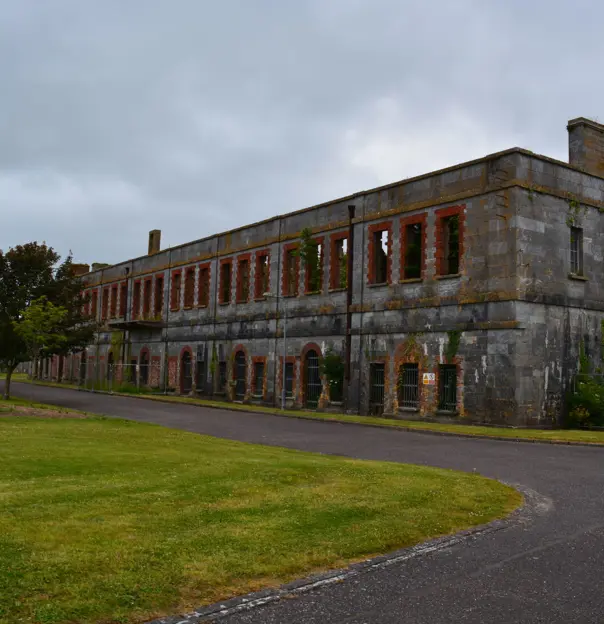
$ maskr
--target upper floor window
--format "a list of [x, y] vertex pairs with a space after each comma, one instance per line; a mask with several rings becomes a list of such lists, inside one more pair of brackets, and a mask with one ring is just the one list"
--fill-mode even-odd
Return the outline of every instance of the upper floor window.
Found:
[[199, 267], [198, 290], [198, 305], [206, 308], [209, 304], [210, 284], [210, 265], [203, 265]]
[[158, 275], [155, 279], [155, 286], [154, 309], [154, 315], [157, 317], [161, 317], [163, 313], [164, 291], [164, 275]]
[[133, 296], [132, 307], [132, 319], [138, 319], [140, 315], [141, 291], [141, 282], [137, 280], [134, 284]]
[[307, 294], [320, 292], [322, 288], [323, 274], [323, 249], [322, 238], [308, 240], [304, 248], [305, 278], [305, 291]]
[[230, 259], [222, 262], [220, 269], [220, 303], [225, 304], [230, 303], [231, 299], [232, 283], [232, 260]]
[[97, 315], [98, 301], [98, 290], [96, 289], [92, 291], [91, 302], [91, 311], [90, 313], [92, 317], [96, 319]]
[[128, 289], [128, 282], [123, 282], [120, 286], [120, 302], [119, 307], [120, 313], [120, 317], [125, 317], [127, 309]]
[[584, 271], [583, 264], [583, 229], [576, 227], [570, 227], [570, 271], [572, 274], [582, 276]]
[[249, 300], [250, 284], [250, 267], [249, 256], [244, 258], [239, 258], [237, 268], [238, 273], [237, 278], [237, 302], [244, 303]]
[[172, 274], [172, 283], [170, 301], [170, 306], [172, 310], [180, 310], [181, 294], [181, 283], [182, 277], [180, 271], [177, 271]]
[[437, 220], [437, 274], [442, 276], [459, 274], [460, 270], [463, 245], [463, 231], [462, 206], [458, 206], [441, 210], [436, 212]]
[[102, 320], [106, 320], [108, 317], [109, 299], [110, 293], [109, 286], [103, 289], [102, 297], [101, 312], [101, 316]]
[[403, 280], [412, 279], [419, 279], [422, 277], [424, 257], [425, 214], [403, 220], [403, 224], [401, 233], [402, 243], [402, 269], [401, 276]]
[[195, 267], [188, 267], [185, 273], [184, 296], [184, 307], [189, 308], [193, 307], [194, 303], [195, 274]]
[[270, 290], [269, 278], [270, 280], [270, 257], [269, 252], [258, 252], [256, 256], [255, 296], [255, 298], [260, 299]]
[[283, 291], [285, 296], [296, 296], [298, 293], [299, 269], [299, 258], [296, 247], [292, 248], [286, 248], [284, 256], [284, 275], [284, 287]]
[[150, 277], [144, 280], [143, 295], [143, 317], [148, 318], [150, 314], [151, 310], [152, 281]]
[[117, 306], [118, 288], [117, 283], [111, 287], [111, 295], [110, 314], [111, 318], [116, 318], [117, 314]]
[[336, 234], [332, 236], [332, 242], [330, 268], [330, 287], [333, 289], [346, 288], [348, 283], [348, 239], [347, 234]]
[[391, 270], [391, 223], [381, 223], [369, 227], [369, 281], [373, 284], [388, 284]]

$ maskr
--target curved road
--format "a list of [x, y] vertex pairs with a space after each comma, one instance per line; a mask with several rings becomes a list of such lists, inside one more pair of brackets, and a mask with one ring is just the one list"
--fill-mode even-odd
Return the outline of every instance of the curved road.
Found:
[[604, 623], [604, 448], [575, 447], [434, 436], [353, 425], [300, 420], [260, 414], [243, 413], [85, 393], [71, 390], [15, 384], [13, 394], [24, 398], [231, 439], [353, 457], [421, 464], [471, 471], [536, 490], [549, 503], [525, 522], [511, 523], [502, 530], [476, 536], [453, 546], [378, 569], [288, 600], [284, 600], [219, 620], [226, 623], [289, 624], [410, 624], [591, 623]]

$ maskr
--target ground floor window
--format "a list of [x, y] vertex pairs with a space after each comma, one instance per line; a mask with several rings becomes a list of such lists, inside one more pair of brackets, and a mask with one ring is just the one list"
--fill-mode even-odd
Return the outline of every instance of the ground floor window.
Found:
[[254, 397], [262, 397], [264, 389], [264, 381], [265, 367], [264, 362], [254, 362]]
[[285, 367], [285, 387], [286, 397], [290, 398], [293, 397], [293, 391], [294, 369], [294, 362], [286, 362]]
[[406, 409], [411, 409], [415, 410], [419, 408], [419, 373], [418, 364], [409, 363], [401, 365], [399, 369], [398, 388], [398, 399], [399, 407]]
[[438, 406], [439, 410], [455, 412], [457, 409], [457, 369], [456, 365], [439, 365], [439, 401]]
[[218, 392], [225, 392], [227, 383], [227, 365], [226, 361], [220, 361], [218, 367]]
[[196, 390], [201, 393], [205, 392], [206, 374], [205, 361], [202, 359], [197, 359], [196, 368]]
[[382, 414], [384, 409], [385, 379], [385, 363], [370, 363], [370, 385], [369, 410], [371, 414]]

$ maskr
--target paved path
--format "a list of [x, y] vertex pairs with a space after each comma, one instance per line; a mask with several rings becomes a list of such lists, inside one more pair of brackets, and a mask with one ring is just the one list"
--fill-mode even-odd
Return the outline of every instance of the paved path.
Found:
[[443, 437], [352, 425], [292, 419], [268, 415], [241, 413], [94, 394], [16, 383], [13, 388], [15, 395], [47, 403], [153, 423], [219, 437], [353, 457], [413, 463], [472, 471], [530, 488], [552, 501], [529, 521], [471, 539], [453, 547], [377, 570], [290, 600], [286, 600], [220, 620], [229, 624], [335, 624], [548, 623], [604, 623], [604, 449]]

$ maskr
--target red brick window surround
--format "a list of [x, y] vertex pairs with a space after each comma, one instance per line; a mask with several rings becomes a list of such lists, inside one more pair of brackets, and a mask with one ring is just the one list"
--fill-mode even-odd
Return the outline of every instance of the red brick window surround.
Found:
[[264, 250], [256, 252], [255, 277], [255, 299], [259, 300], [264, 299], [264, 295], [270, 290], [270, 250]]
[[210, 263], [205, 263], [200, 265], [199, 264], [198, 287], [198, 305], [201, 307], [206, 307], [209, 305], [210, 293]]
[[465, 215], [464, 204], [442, 209], [436, 211], [436, 272], [438, 276], [456, 275], [460, 274], [463, 264]]
[[191, 309], [194, 305], [195, 276], [195, 267], [189, 267], [185, 270], [184, 289], [184, 309]]
[[225, 305], [231, 303], [232, 291], [232, 258], [220, 259], [220, 272], [219, 303]]
[[120, 297], [119, 314], [122, 318], [126, 316], [127, 309], [128, 289], [128, 282], [122, 282], [120, 285]]
[[423, 279], [425, 273], [426, 263], [426, 238], [427, 234], [426, 221], [426, 213], [401, 218], [401, 223], [400, 238], [400, 251], [401, 260], [400, 275], [401, 281], [417, 279]]
[[92, 292], [91, 299], [91, 311], [90, 313], [92, 317], [96, 319], [97, 315], [98, 301], [98, 289], [94, 289]]
[[323, 237], [318, 237], [313, 239], [313, 242], [316, 243], [316, 249], [311, 250], [311, 253], [316, 253], [316, 257], [311, 260], [307, 260], [305, 267], [305, 294], [312, 294], [321, 292], [323, 285], [323, 271], [324, 254]]
[[101, 317], [102, 320], [106, 320], [108, 317], [109, 301], [110, 291], [109, 287], [105, 287], [102, 292]]
[[379, 285], [389, 284], [391, 281], [392, 257], [392, 222], [388, 221], [370, 225], [368, 228], [369, 248], [368, 257], [368, 280], [370, 284]]
[[238, 256], [237, 261], [236, 292], [236, 303], [246, 303], [249, 301], [250, 293], [250, 274], [251, 254], [249, 253]]
[[117, 305], [118, 289], [118, 285], [114, 284], [111, 288], [111, 294], [110, 313], [110, 317], [113, 319], [117, 317]]
[[152, 278], [149, 277], [144, 280], [143, 289], [143, 318], [149, 318], [151, 311], [152, 282]]
[[181, 295], [181, 290], [182, 272], [180, 269], [172, 272], [171, 279], [170, 307], [171, 311], [177, 311], [180, 309]]
[[297, 255], [298, 243], [290, 243], [283, 246], [283, 254], [282, 285], [282, 296], [298, 296], [299, 271], [299, 256]]
[[342, 289], [347, 287], [348, 281], [348, 232], [333, 233], [330, 238], [330, 289]]
[[155, 277], [155, 283], [154, 306], [154, 316], [160, 319], [163, 315], [164, 295], [164, 275], [160, 274]]
[[132, 313], [132, 318], [137, 320], [140, 316], [141, 292], [141, 280], [135, 280], [133, 290]]

